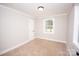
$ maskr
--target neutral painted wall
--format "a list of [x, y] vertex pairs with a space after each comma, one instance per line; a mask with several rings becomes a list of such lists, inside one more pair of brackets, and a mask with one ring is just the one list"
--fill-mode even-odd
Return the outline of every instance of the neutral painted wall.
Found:
[[79, 24], [78, 26], [78, 43], [79, 41]]
[[10, 8], [3, 6], [0, 5], [0, 52], [4, 51], [11, 48], [16, 46], [17, 45], [29, 40], [30, 35], [29, 37], [30, 34], [29, 33], [29, 21], [30, 19], [27, 15], [23, 14], [22, 13]]
[[[48, 39], [57, 41], [66, 42], [67, 38], [67, 15], [65, 14], [61, 14], [63, 15], [59, 15], [55, 16], [57, 15], [51, 17], [41, 18], [35, 20], [35, 31], [34, 29], [35, 33], [35, 37], [38, 38], [47, 38]], [[54, 18], [54, 26], [55, 24], [54, 29], [54, 33], [49, 33], [51, 34], [47, 33], [44, 33], [43, 26], [43, 20], [48, 18]]]
[[69, 12], [69, 16], [68, 19], [69, 17], [68, 22], [68, 35], [67, 46], [70, 53], [71, 55], [70, 49], [73, 49], [71, 47], [73, 43], [73, 33], [74, 21], [74, 6], [71, 10], [70, 14]]
[[[77, 37], [78, 30], [77, 32], [78, 28], [77, 30], [78, 26], [77, 25], [78, 21], [76, 20], [79, 20], [78, 18], [79, 14], [78, 16], [78, 10], [77, 9], [79, 8], [74, 8], [77, 6], [75, 5], [74, 5], [70, 13], [68, 19], [69, 17], [68, 22], [68, 35], [67, 46], [70, 53], [70, 55], [76, 55], [76, 51], [79, 51], [79, 50], [75, 43], [77, 42], [78, 36]], [[78, 44], [78, 46], [79, 46], [79, 45]]]

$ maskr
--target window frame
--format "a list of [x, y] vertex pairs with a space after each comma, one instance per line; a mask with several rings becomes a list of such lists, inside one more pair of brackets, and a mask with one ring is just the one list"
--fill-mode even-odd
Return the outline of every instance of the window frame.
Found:
[[[53, 18], [47, 18], [43, 20], [43, 29], [44, 33], [53, 34], [54, 34], [54, 30], [55, 24], [55, 19]], [[52, 32], [46, 32], [46, 27], [45, 29], [46, 25], [46, 21], [51, 19], [53, 22], [53, 27]]]

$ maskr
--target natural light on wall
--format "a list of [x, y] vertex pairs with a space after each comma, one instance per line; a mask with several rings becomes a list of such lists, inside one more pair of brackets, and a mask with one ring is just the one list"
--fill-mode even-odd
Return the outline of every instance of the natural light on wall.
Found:
[[74, 27], [73, 40], [74, 44], [79, 48], [78, 35], [78, 29], [79, 17], [79, 6], [75, 6], [75, 7], [74, 11], [75, 9], [74, 14]]

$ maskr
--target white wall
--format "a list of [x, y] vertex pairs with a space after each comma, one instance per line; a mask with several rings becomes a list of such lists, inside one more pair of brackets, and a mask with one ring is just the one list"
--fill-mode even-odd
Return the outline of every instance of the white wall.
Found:
[[0, 52], [4, 51], [11, 48], [16, 46], [17, 45], [29, 40], [29, 34], [30, 36], [29, 31], [29, 26], [28, 28], [29, 24], [28, 24], [30, 19], [27, 15], [20, 13], [22, 12], [17, 12], [16, 10], [3, 6], [0, 5]]
[[70, 53], [71, 54], [70, 50], [73, 49], [71, 47], [73, 43], [73, 34], [74, 22], [74, 6], [71, 10], [70, 14], [69, 12], [68, 23], [68, 35], [67, 46]]
[[75, 44], [76, 42], [76, 44], [79, 49], [78, 37], [78, 29], [79, 17], [79, 5], [75, 5], [75, 9], [74, 13], [75, 11], [74, 16], [74, 33], [73, 33], [74, 35], [73, 40]]
[[[78, 36], [77, 37], [78, 30], [77, 32], [78, 28], [77, 30], [78, 26], [77, 27], [78, 22], [77, 20], [79, 20], [78, 17], [79, 16], [78, 13], [79, 9], [78, 11], [76, 7], [75, 9], [76, 5], [75, 4], [71, 10], [70, 14], [69, 14], [68, 27], [68, 35], [67, 46], [70, 53], [70, 55], [76, 55], [76, 51], [79, 51], [79, 50], [75, 43], [77, 42]], [[79, 46], [79, 45], [78, 44], [78, 46]]]
[[61, 15], [54, 16], [50, 17], [46, 17], [46, 20], [48, 18], [52, 18], [52, 17], [55, 19], [54, 22], [55, 26], [54, 27], [54, 33], [49, 34], [45, 33], [44, 34], [43, 27], [43, 22], [44, 18], [40, 18], [35, 20], [35, 37], [38, 38], [45, 38], [57, 41], [66, 42], [67, 38], [67, 15], [66, 14], [64, 15], [65, 14]]
[[[74, 22], [74, 6], [71, 10], [71, 11], [68, 18], [69, 18], [68, 23], [69, 27], [68, 25], [68, 40], [66, 41], [69, 41], [69, 43], [72, 43], [73, 39], [73, 34]], [[71, 41], [72, 42], [70, 42], [70, 41]]]

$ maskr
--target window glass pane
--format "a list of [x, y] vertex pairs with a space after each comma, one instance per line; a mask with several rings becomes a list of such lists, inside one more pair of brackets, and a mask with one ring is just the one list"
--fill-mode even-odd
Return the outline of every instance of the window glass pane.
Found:
[[46, 27], [46, 32], [52, 32], [53, 30], [53, 20], [47, 20], [45, 25], [46, 25], [45, 29]]

